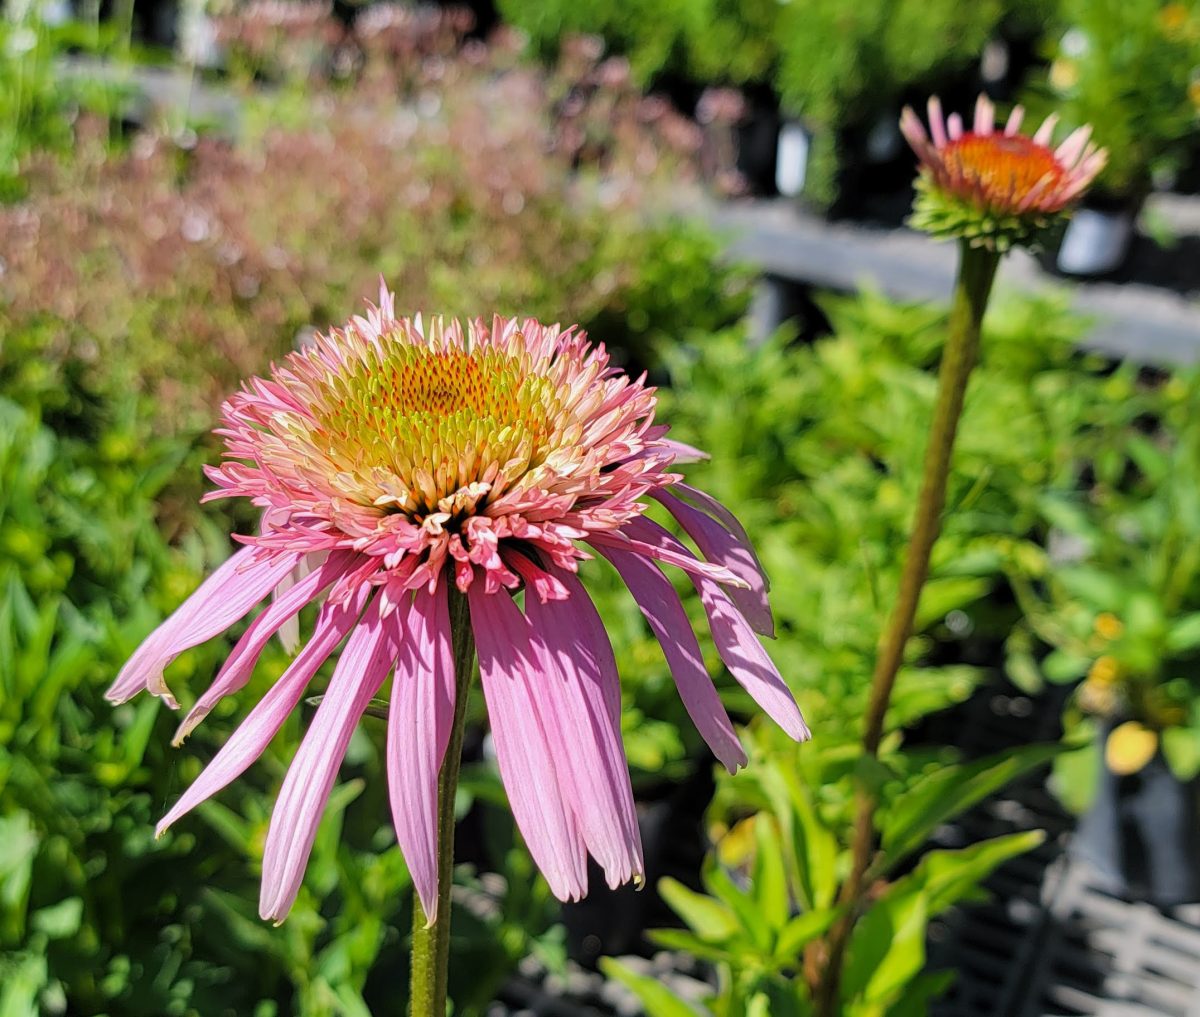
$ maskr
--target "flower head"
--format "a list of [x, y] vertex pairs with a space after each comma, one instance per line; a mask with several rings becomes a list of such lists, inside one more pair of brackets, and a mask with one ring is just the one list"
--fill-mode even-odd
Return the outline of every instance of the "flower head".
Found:
[[1019, 133], [1025, 111], [1016, 106], [1002, 131], [996, 130], [994, 105], [982, 94], [977, 102], [973, 127], [967, 132], [957, 113], [944, 120], [939, 99], [928, 100], [929, 133], [911, 108], [904, 108], [901, 129], [921, 161], [914, 225], [935, 235], [967, 238], [973, 245], [1004, 251], [1014, 245], [1035, 243], [1088, 187], [1105, 164], [1107, 153], [1090, 142], [1091, 127], [1080, 127], [1056, 148], [1049, 146], [1058, 119], [1051, 114], [1032, 137]]
[[[699, 592], [715, 643], [729, 671], [791, 736], [809, 737], [798, 707], [754, 633], [772, 634], [767, 585], [745, 531], [723, 505], [684, 483], [674, 467], [703, 454], [667, 437], [667, 427], [654, 423], [655, 391], [613, 369], [603, 346], [591, 346], [580, 331], [496, 317], [491, 325], [398, 318], [386, 289], [378, 306], [244, 386], [224, 407], [225, 463], [208, 471], [219, 496], [249, 497], [262, 511], [262, 528], [137, 649], [107, 694], [120, 703], [146, 688], [176, 707], [162, 671], [180, 652], [220, 633], [273, 593], [179, 728], [178, 744], [222, 698], [244, 687], [267, 640], [287, 632], [306, 603], [322, 602], [313, 633], [287, 669], [161, 823], [160, 831], [240, 775], [266, 747], [325, 660], [349, 637], [276, 803], [265, 848], [261, 913], [282, 920], [296, 897], [322, 810], [355, 725], [390, 673], [392, 677], [386, 744], [389, 788], [396, 833], [428, 917], [435, 918], [437, 777], [448, 743], [456, 696], [449, 600], [466, 599], [502, 780], [531, 852], [559, 898], [576, 899], [586, 892], [586, 853], [597, 858], [611, 886], [643, 875], [640, 840], [620, 733], [620, 693], [614, 656], [599, 616], [576, 574], [580, 561], [598, 554], [615, 566], [660, 641], [686, 708], [715, 754], [732, 771], [747, 760], [706, 670], [691, 623], [662, 565], [683, 569]], [[696, 549], [642, 514], [652, 498], [667, 509]]]

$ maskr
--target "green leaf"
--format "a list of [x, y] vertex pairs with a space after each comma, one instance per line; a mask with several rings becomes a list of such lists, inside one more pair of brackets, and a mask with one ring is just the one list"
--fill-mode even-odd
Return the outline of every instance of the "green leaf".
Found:
[[776, 942], [775, 959], [781, 962], [794, 961], [807, 944], [821, 935], [830, 927], [840, 912], [840, 909], [827, 909], [818, 911], [811, 911], [793, 918], [782, 930]]
[[728, 940], [740, 931], [741, 926], [733, 911], [727, 906], [714, 898], [694, 891], [671, 877], [663, 877], [657, 885], [662, 898], [680, 917], [699, 938], [710, 943], [720, 943]]
[[1183, 653], [1200, 647], [1200, 611], [1185, 616], [1172, 624], [1168, 631], [1166, 638], [1166, 647], [1173, 653]]
[[629, 988], [637, 997], [645, 1009], [647, 1017], [700, 1017], [700, 1012], [675, 996], [660, 981], [637, 973], [613, 958], [603, 957], [599, 963], [604, 974]]
[[697, 958], [714, 963], [733, 962], [734, 952], [730, 947], [708, 943], [689, 931], [678, 929], [657, 929], [648, 931], [646, 935], [650, 941], [666, 949], [685, 952]]
[[974, 891], [980, 882], [1004, 861], [1035, 848], [1045, 841], [1043, 831], [1033, 830], [997, 837], [961, 849], [929, 851], [922, 859], [914, 871], [895, 883], [895, 887], [913, 886], [926, 897], [929, 916], [933, 917]]
[[1065, 751], [1064, 745], [1055, 744], [1016, 747], [972, 763], [942, 767], [930, 773], [897, 799], [888, 810], [882, 825], [882, 845], [889, 868], [920, 847], [935, 829], [998, 790], [1017, 777], [1053, 760]]
[[771, 816], [767, 813], [759, 813], [755, 820], [755, 833], [757, 842], [752, 880], [752, 888], [759, 910], [771, 930], [777, 932], [783, 928], [790, 914], [790, 899], [787, 887], [779, 831]]
[[1200, 730], [1190, 727], [1169, 728], [1162, 732], [1161, 741], [1162, 750], [1171, 771], [1178, 780], [1185, 782], [1190, 781], [1200, 773]]
[[1050, 652], [1042, 661], [1042, 672], [1047, 680], [1056, 684], [1063, 684], [1075, 681], [1085, 675], [1091, 665], [1091, 659], [1060, 648]]
[[83, 900], [78, 897], [71, 897], [51, 906], [40, 909], [33, 914], [31, 923], [33, 928], [43, 933], [50, 940], [67, 939], [75, 935], [80, 929], [83, 911]]
[[925, 932], [928, 916], [926, 898], [922, 893], [895, 887], [871, 907], [854, 928], [847, 953], [842, 982], [842, 997], [846, 1002], [885, 1003], [923, 968], [925, 957]]
[[924, 972], [908, 983], [900, 1000], [887, 1009], [885, 1017], [927, 1017], [932, 1000], [942, 995], [955, 981], [956, 971], [940, 971], [938, 972]]
[[1091, 806], [1096, 794], [1102, 766], [1102, 752], [1095, 722], [1090, 719], [1078, 722], [1070, 734], [1080, 737], [1080, 747], [1065, 752], [1056, 758], [1053, 765], [1051, 784], [1055, 794], [1067, 809], [1077, 815], [1083, 814]]
[[737, 917], [739, 924], [755, 947], [765, 952], [769, 950], [772, 936], [764, 916], [760, 913], [758, 905], [748, 892], [741, 890], [721, 865], [711, 858], [704, 872], [704, 881], [706, 886], [720, 901], [724, 902]]

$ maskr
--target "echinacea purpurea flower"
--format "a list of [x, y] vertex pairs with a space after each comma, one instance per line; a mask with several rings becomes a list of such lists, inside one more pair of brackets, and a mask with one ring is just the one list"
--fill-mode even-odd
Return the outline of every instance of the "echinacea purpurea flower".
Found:
[[[263, 647], [310, 603], [321, 603], [313, 632], [283, 673], [161, 822], [159, 832], [245, 772], [298, 704], [319, 667], [349, 637], [276, 801], [265, 846], [260, 912], [281, 921], [296, 898], [323, 808], [355, 726], [391, 673], [385, 758], [395, 830], [428, 921], [436, 919], [438, 775], [449, 741], [456, 697], [449, 600], [465, 596], [500, 770], [518, 826], [555, 895], [568, 901], [586, 893], [586, 855], [596, 858], [610, 885], [643, 878], [640, 838], [620, 731], [620, 693], [614, 656], [601, 620], [577, 574], [580, 561], [598, 554], [616, 567], [661, 644], [686, 709], [719, 760], [732, 772], [747, 759], [705, 667], [697, 638], [663, 564], [684, 570], [699, 593], [717, 649], [730, 672], [789, 736], [809, 737], [792, 695], [754, 633], [773, 635], [766, 581], [745, 531], [724, 505], [683, 482], [675, 467], [702, 454], [672, 439], [654, 419], [655, 391], [613, 367], [603, 346], [591, 346], [581, 331], [498, 317], [491, 323], [396, 318], [393, 297], [383, 289], [380, 304], [249, 382], [223, 408], [224, 463], [207, 471], [218, 489], [206, 498], [247, 497], [262, 510], [262, 526], [132, 656], [107, 694], [118, 703], [146, 688], [177, 708], [162, 672], [180, 652], [218, 635], [273, 593], [179, 727], [177, 745], [225, 697], [245, 687]], [[666, 507], [697, 551], [643, 514], [651, 499]]]

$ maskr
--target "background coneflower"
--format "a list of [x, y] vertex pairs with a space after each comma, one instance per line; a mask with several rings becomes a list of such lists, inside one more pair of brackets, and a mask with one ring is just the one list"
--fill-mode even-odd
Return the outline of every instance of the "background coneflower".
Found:
[[1057, 118], [1051, 114], [1032, 137], [1019, 133], [1025, 111], [1015, 106], [1003, 130], [996, 130], [994, 105], [982, 94], [977, 101], [972, 129], [966, 130], [958, 113], [945, 118], [937, 96], [928, 102], [929, 133], [911, 108], [904, 108], [900, 128], [921, 161], [921, 173], [912, 224], [936, 236], [966, 238], [974, 245], [1003, 251], [1014, 245], [1035, 244], [1092, 182], [1105, 164], [1107, 153], [1090, 142], [1091, 127], [1080, 127], [1055, 148], [1050, 145]]

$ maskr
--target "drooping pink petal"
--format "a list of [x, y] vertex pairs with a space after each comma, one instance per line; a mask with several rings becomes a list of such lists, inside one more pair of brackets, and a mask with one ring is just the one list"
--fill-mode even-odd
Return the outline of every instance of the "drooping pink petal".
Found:
[[644, 876], [640, 835], [620, 728], [619, 713], [613, 714], [612, 701], [620, 695], [611, 647], [592, 603], [574, 576], [564, 572], [575, 584], [568, 599], [543, 601], [527, 595], [524, 618], [513, 601], [500, 609], [510, 615], [510, 628], [525, 623], [531, 648], [542, 672], [534, 702], [555, 763], [562, 792], [591, 853], [601, 865], [610, 888]]
[[[304, 555], [294, 569], [282, 579], [275, 589], [274, 596], [277, 599], [283, 596], [299, 581], [303, 579], [323, 563], [326, 557], [325, 551]], [[300, 643], [299, 619], [295, 615], [283, 622], [276, 633], [285, 652], [293, 655]]]
[[674, 494], [692, 503], [715, 518], [739, 538], [750, 550], [757, 562], [757, 554], [754, 549], [753, 541], [737, 516], [720, 501], [703, 491], [683, 482], [678, 482], [670, 488]]
[[537, 865], [546, 878], [555, 896], [564, 901], [580, 899], [586, 891], [586, 853], [581, 831], [563, 798], [553, 756], [535, 706], [537, 684], [542, 678], [529, 641], [527, 626], [507, 592], [488, 595], [478, 583], [471, 583], [468, 594], [472, 626], [478, 649], [481, 678], [501, 775], [518, 826]]
[[811, 734], [790, 690], [744, 617], [726, 593], [718, 584], [699, 576], [692, 576], [693, 580], [706, 611], [713, 639], [723, 660], [730, 672], [756, 702], [789, 736], [798, 741], [809, 740]]
[[614, 565], [649, 623], [663, 649], [682, 701], [695, 726], [718, 760], [732, 773], [746, 764], [747, 758], [703, 662], [703, 656], [687, 615], [671, 583], [652, 562], [637, 554], [600, 545], [597, 550]]
[[438, 780], [452, 728], [456, 691], [446, 584], [441, 582], [433, 593], [419, 588], [410, 608], [396, 610], [401, 637], [391, 691], [386, 749], [389, 798], [397, 838], [429, 924], [438, 919]]
[[372, 601], [347, 643], [310, 727], [286, 775], [273, 811], [264, 852], [260, 916], [278, 923], [286, 917], [299, 890], [326, 801], [355, 728], [372, 696], [378, 691], [397, 653], [393, 633], [380, 621], [377, 598]]
[[597, 549], [613, 549], [634, 553], [673, 565], [686, 572], [702, 574], [719, 582], [736, 586], [746, 586], [745, 581], [723, 566], [701, 560], [685, 548], [681, 551], [658, 546], [656, 543], [647, 541], [648, 529], [638, 526], [644, 520], [634, 518], [618, 531], [589, 533], [586, 541]]
[[299, 555], [293, 552], [265, 553], [260, 548], [248, 547], [234, 554], [221, 566], [165, 621], [139, 646], [106, 692], [106, 698], [113, 703], [123, 703], [144, 689], [161, 697], [172, 708], [178, 708], [178, 703], [163, 680], [163, 671], [179, 654], [216, 636], [245, 615], [255, 604], [264, 599], [297, 562]]
[[297, 581], [258, 615], [240, 639], [211, 685], [199, 698], [181, 724], [174, 741], [177, 747], [186, 738], [224, 697], [240, 690], [249, 681], [262, 650], [283, 623], [296, 615], [321, 592], [349, 571], [358, 557], [351, 552], [334, 551], [316, 569]]
[[774, 622], [768, 598], [769, 583], [751, 547], [706, 514], [688, 505], [664, 489], [651, 494], [664, 505], [695, 543], [707, 560], [726, 567], [746, 583], [748, 588], [731, 587], [730, 595], [736, 605], [757, 632], [769, 637], [774, 637]]
[[[708, 618], [713, 639], [724, 662], [731, 673], [765, 712], [796, 740], [807, 740], [811, 735], [792, 694], [763, 648], [743, 614], [720, 585], [710, 579], [693, 573], [689, 575], [700, 596]], [[652, 529], [658, 542], [681, 553], [686, 549], [675, 537], [651, 520], [639, 520], [647, 530]]]
[[160, 836], [182, 816], [235, 780], [259, 757], [299, 702], [313, 676], [357, 620], [370, 590], [365, 584], [358, 591], [350, 604], [337, 605], [327, 604], [319, 615], [313, 635], [288, 668], [236, 729], [209, 764], [158, 824], [155, 836]]

